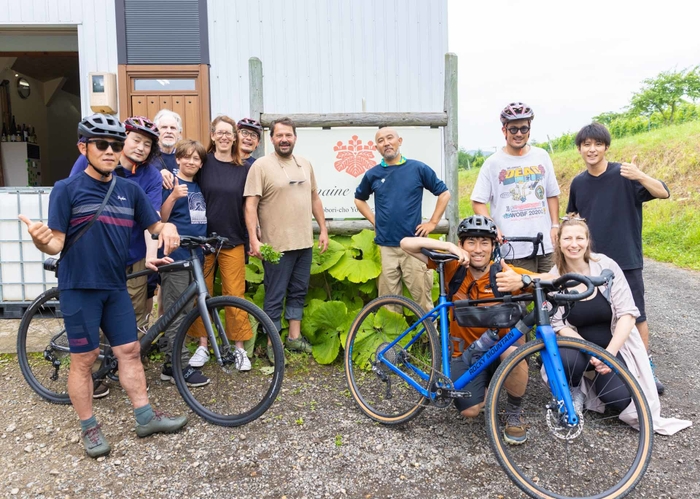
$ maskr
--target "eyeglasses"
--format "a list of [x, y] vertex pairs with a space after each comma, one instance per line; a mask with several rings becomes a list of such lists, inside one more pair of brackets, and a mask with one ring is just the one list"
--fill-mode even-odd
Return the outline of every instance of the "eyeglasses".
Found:
[[586, 220], [587, 219], [577, 216], [562, 216], [564, 217], [560, 217], [560, 221], [564, 222], [573, 221], [578, 221], [585, 222]]
[[122, 151], [124, 147], [124, 143], [116, 141], [110, 141], [102, 139], [91, 139], [86, 142], [89, 143], [93, 143], [99, 151], [105, 151], [111, 147], [114, 153], [118, 153]]
[[232, 137], [233, 135], [233, 133], [228, 131], [216, 131], [215, 133], [214, 131], [214, 136], [219, 137]]
[[246, 129], [241, 129], [240, 131], [239, 129], [239, 133], [242, 137], [251, 138], [259, 138], [259, 137], [257, 133]]
[[512, 126], [514, 127], [509, 127], [507, 128], [508, 132], [509, 132], [514, 135], [515, 134], [519, 131], [520, 133], [525, 134], [529, 132], [530, 131], [530, 127], [528, 126], [524, 126], [518, 127]]
[[299, 165], [294, 156], [292, 156], [293, 159], [296, 165], [296, 166], [300, 168], [305, 178], [301, 180], [291, 180], [286, 170], [278, 160], [278, 162], [280, 165], [288, 180], [290, 185], [298, 184], [300, 185], [306, 182], [307, 181], [306, 174], [303, 168]]

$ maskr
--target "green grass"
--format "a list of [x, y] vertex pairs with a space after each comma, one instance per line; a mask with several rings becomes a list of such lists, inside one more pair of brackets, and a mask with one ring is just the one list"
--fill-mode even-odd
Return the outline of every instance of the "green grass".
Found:
[[[639, 167], [646, 173], [665, 182], [668, 186], [672, 195], [670, 200], [655, 200], [644, 204], [643, 246], [645, 256], [658, 261], [666, 262], [685, 268], [700, 270], [700, 171], [700, 122], [696, 121], [654, 130], [650, 132], [614, 140], [607, 154], [608, 161], [631, 161], [636, 154]], [[553, 154], [552, 159], [559, 184], [562, 191], [560, 198], [560, 210], [562, 214], [567, 206], [570, 181], [586, 168], [576, 149]], [[461, 218], [472, 214], [470, 195], [477, 178], [479, 169], [459, 171], [459, 209]]]

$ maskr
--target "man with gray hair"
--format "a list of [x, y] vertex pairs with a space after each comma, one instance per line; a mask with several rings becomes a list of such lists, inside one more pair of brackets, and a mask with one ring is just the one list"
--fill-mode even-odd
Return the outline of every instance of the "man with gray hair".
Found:
[[155, 116], [154, 121], [159, 131], [159, 145], [161, 154], [153, 164], [160, 170], [166, 169], [176, 175], [178, 171], [178, 167], [175, 158], [175, 147], [178, 141], [182, 139], [182, 120], [179, 114], [167, 109], [161, 109]]

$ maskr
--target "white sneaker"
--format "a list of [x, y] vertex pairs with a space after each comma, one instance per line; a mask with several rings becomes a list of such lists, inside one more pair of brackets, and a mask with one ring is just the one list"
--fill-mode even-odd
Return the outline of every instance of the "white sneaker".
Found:
[[242, 371], [251, 371], [251, 364], [247, 354], [246, 350], [238, 347], [236, 347], [234, 352], [235, 358], [235, 366], [237, 370]]
[[585, 399], [586, 397], [579, 386], [578, 386], [571, 389], [572, 400], [575, 410], [577, 414], [582, 414], [584, 406]]
[[193, 367], [201, 367], [209, 361], [210, 356], [207, 347], [199, 346], [189, 361], [189, 365]]

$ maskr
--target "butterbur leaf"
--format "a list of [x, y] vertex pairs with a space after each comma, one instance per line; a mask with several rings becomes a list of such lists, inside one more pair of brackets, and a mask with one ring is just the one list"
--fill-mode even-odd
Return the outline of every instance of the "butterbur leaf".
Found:
[[344, 324], [347, 313], [347, 307], [343, 302], [333, 301], [312, 300], [305, 309], [302, 324], [302, 331], [305, 337], [309, 340], [313, 347], [313, 356], [319, 364], [328, 364], [334, 361], [338, 355], [340, 347], [339, 334]]
[[325, 252], [321, 253], [317, 244], [314, 244], [311, 268], [311, 275], [318, 274], [327, 270], [335, 265], [341, 258], [345, 252], [346, 248], [341, 244], [337, 242], [333, 239], [329, 238], [328, 248]]
[[[354, 343], [353, 352], [353, 361], [362, 369], [369, 367], [369, 358], [375, 353], [381, 344], [393, 341], [399, 334], [408, 328], [408, 324], [402, 315], [391, 311], [384, 306], [375, 313], [367, 317], [362, 323]], [[409, 338], [407, 337], [399, 343], [404, 344], [408, 342]]]
[[370, 295], [377, 290], [377, 284], [376, 280], [372, 279], [365, 282], [361, 284], [358, 288], [361, 292], [367, 295]]
[[369, 230], [364, 230], [351, 237], [351, 247], [347, 249], [336, 265], [329, 269], [329, 273], [335, 278], [339, 280], [347, 280], [354, 283], [364, 283], [371, 279], [378, 277], [381, 272], [381, 259], [379, 249], [373, 240], [374, 236], [374, 232]]
[[255, 257], [250, 257], [249, 262], [245, 267], [245, 280], [251, 283], [255, 283], [255, 284], [263, 282], [264, 272], [262, 261]]

